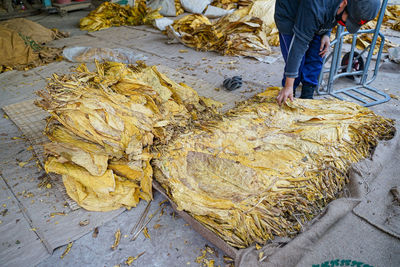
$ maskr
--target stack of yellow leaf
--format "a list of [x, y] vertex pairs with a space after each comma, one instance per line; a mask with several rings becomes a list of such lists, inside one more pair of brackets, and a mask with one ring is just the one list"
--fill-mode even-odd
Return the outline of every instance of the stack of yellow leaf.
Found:
[[155, 19], [162, 18], [162, 15], [159, 14], [158, 10], [154, 10], [147, 8], [145, 0], [135, 1], [134, 7], [126, 6], [122, 6], [118, 4], [107, 2], [102, 3], [98, 8], [90, 12], [87, 17], [82, 18], [80, 21], [80, 26], [81, 30], [96, 31], [103, 29], [109, 28], [109, 27], [126, 25], [131, 26], [147, 24], [151, 25]]
[[335, 199], [346, 183], [348, 170], [351, 164], [369, 156], [378, 139], [392, 137], [394, 132], [393, 121], [374, 114], [371, 110], [353, 103], [336, 100], [305, 100], [297, 99], [281, 109], [275, 100], [280, 88], [270, 88], [263, 93], [245, 102], [226, 114], [222, 120], [209, 121], [202, 125], [202, 129], [194, 129], [178, 137], [174, 142], [170, 142], [159, 158], [153, 161], [155, 178], [160, 182], [179, 209], [188, 212], [206, 227], [218, 235], [229, 244], [237, 248], [244, 248], [255, 243], [264, 244], [275, 236], [294, 236], [300, 229], [302, 224], [318, 214], [329, 201]]
[[54, 74], [46, 89], [38, 92], [42, 99], [36, 104], [52, 114], [45, 131], [52, 142], [44, 145], [48, 156], [45, 166], [46, 171], [61, 174], [69, 196], [86, 209], [96, 211], [105, 211], [123, 207], [135, 207], [139, 199], [150, 200], [152, 196], [152, 169], [150, 162], [152, 155], [150, 150], [153, 143], [162, 144], [168, 141], [172, 136], [176, 127], [185, 127], [193, 118], [197, 118], [200, 111], [207, 109], [199, 104], [200, 100], [196, 92], [185, 84], [180, 85], [167, 78], [154, 67], [148, 67], [143, 64], [136, 66], [129, 66], [119, 63], [97, 63], [97, 70], [91, 73], [85, 65], [79, 66], [75, 74], [59, 76]]
[[238, 6], [241, 7], [245, 7], [250, 5], [255, 1], [257, 0], [238, 0]]
[[211, 5], [214, 6], [228, 10], [233, 9], [234, 9], [238, 8], [238, 4], [239, 0], [215, 0], [211, 2]]
[[237, 10], [231, 14], [225, 16], [215, 22], [210, 22], [205, 16], [197, 14], [192, 14], [175, 21], [172, 25], [173, 29], [169, 28], [168, 31], [170, 36], [174, 36], [187, 46], [200, 50], [207, 51], [216, 51], [225, 55], [237, 55], [255, 57], [262, 57], [270, 54], [271, 51], [268, 42], [267, 34], [263, 30], [263, 21], [250, 13], [252, 9], [250, 6]]
[[383, 22], [384, 25], [394, 30], [400, 31], [400, 5], [389, 5], [391, 6], [387, 6], [387, 8], [385, 12], [385, 16]]
[[184, 10], [181, 4], [180, 0], [175, 0], [175, 6], [176, 12], [176, 16], [178, 16], [184, 13]]

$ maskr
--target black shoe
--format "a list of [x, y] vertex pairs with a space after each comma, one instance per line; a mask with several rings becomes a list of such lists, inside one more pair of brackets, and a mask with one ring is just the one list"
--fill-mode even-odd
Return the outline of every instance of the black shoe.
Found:
[[316, 88], [316, 86], [314, 85], [303, 85], [302, 87], [301, 94], [300, 98], [303, 99], [313, 99], [313, 95]]

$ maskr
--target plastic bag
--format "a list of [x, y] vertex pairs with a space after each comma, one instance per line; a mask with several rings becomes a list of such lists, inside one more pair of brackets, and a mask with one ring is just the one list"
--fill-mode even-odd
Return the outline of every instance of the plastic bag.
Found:
[[138, 54], [131, 50], [124, 48], [106, 48], [84, 47], [72, 47], [64, 49], [63, 53], [63, 57], [72, 62], [93, 62], [94, 60], [103, 61], [107, 61], [118, 62], [128, 64], [132, 64], [139, 60], [145, 60], [148, 58], [142, 54]]
[[211, 2], [211, 0], [181, 0], [181, 3], [185, 11], [195, 14], [202, 14], [202, 13], [205, 9]]
[[209, 18], [216, 18], [224, 16], [231, 13], [235, 11], [235, 9], [227, 10], [226, 10], [222, 8], [217, 7], [209, 5], [204, 13], [205, 16]]
[[396, 48], [392, 48], [388, 49], [389, 57], [389, 59], [396, 63], [400, 64], [400, 47], [394, 47]]
[[164, 18], [166, 17], [154, 20], [153, 25], [155, 27], [162, 31], [166, 30], [166, 28], [170, 25], [172, 25], [174, 21], [168, 18]]
[[176, 12], [175, 1], [173, 0], [151, 0], [147, 2], [147, 6], [155, 10], [161, 7], [160, 14], [164, 15], [165, 16], [176, 16]]

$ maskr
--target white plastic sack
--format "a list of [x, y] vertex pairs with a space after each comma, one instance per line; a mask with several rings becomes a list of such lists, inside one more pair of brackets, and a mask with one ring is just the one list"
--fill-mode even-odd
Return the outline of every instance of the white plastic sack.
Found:
[[212, 1], [213, 0], [181, 0], [181, 4], [184, 10], [190, 13], [197, 14], [202, 14], [202, 13], [205, 9]]
[[235, 11], [235, 9], [228, 10], [210, 5], [209, 4], [204, 14], [206, 17], [211, 18], [216, 18], [224, 16], [231, 13]]
[[157, 8], [162, 7], [159, 13], [164, 16], [176, 16], [176, 12], [175, 1], [173, 0], [150, 0], [148, 1], [147, 1], [146, 5], [154, 10], [159, 9]]
[[400, 64], [400, 47], [395, 47], [393, 48], [389, 48], [388, 51], [389, 55], [389, 59], [395, 62], [396, 63]]
[[163, 18], [155, 19], [153, 23], [153, 26], [160, 30], [160, 31], [164, 31], [166, 28], [168, 26], [172, 24], [173, 24], [174, 21], [168, 18], [164, 17]]
[[72, 62], [92, 62], [95, 60], [102, 61], [106, 61], [119, 62], [127, 64], [133, 64], [139, 60], [145, 60], [148, 58], [142, 54], [138, 54], [131, 50], [124, 48], [116, 48], [112, 49], [108, 48], [83, 47], [71, 47], [63, 49], [63, 57]]

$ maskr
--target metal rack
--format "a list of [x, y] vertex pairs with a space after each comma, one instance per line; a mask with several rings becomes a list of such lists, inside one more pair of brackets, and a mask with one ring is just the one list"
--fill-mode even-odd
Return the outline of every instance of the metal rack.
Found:
[[88, 8], [93, 6], [92, 5], [91, 0], [77, 1], [72, 1], [69, 3], [62, 3], [64, 4], [58, 3], [52, 3], [51, 0], [43, 0], [44, 9], [48, 11], [47, 12], [51, 13], [55, 12], [60, 14], [60, 16], [66, 16], [68, 12], [78, 10], [84, 9]]
[[[390, 100], [390, 95], [368, 85], [376, 79], [378, 73], [383, 47], [384, 47], [385, 37], [380, 31], [388, 0], [383, 0], [381, 6], [375, 29], [361, 30], [352, 35], [352, 42], [350, 51], [347, 55], [347, 64], [341, 64], [342, 50], [344, 36], [351, 34], [345, 30], [343, 26], [338, 25], [335, 39], [331, 44], [333, 51], [328, 56], [324, 58], [323, 67], [319, 76], [319, 85], [317, 89], [317, 94], [322, 95], [330, 95], [346, 101], [346, 97], [359, 102], [364, 106], [368, 107], [386, 102]], [[338, 78], [345, 77], [356, 77], [360, 77], [358, 85], [333, 91], [333, 84]], [[355, 51], [357, 38], [359, 34], [373, 33], [372, 43], [359, 53]], [[380, 37], [381, 40], [372, 77], [368, 80], [368, 72], [378, 37]], [[358, 62], [362, 61], [363, 65], [363, 69], [354, 69], [354, 62]], [[367, 53], [365, 64], [362, 60], [362, 56]], [[327, 82], [323, 80], [326, 73], [329, 73]], [[325, 65], [331, 60], [329, 70]]]

